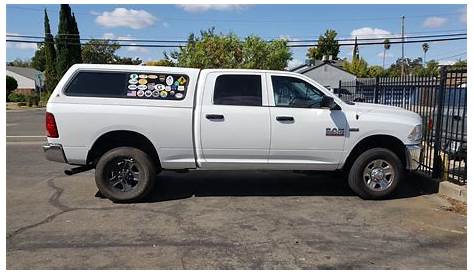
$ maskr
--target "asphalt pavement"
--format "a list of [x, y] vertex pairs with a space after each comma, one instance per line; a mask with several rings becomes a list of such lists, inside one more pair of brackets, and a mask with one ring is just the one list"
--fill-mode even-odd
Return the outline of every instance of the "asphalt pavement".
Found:
[[43, 128], [44, 110], [7, 111], [6, 177], [7, 233], [6, 269], [466, 269], [466, 216], [453, 211], [450, 203], [433, 193], [425, 193], [420, 186], [420, 177], [409, 176], [394, 199], [382, 201], [364, 201], [353, 194], [342, 179], [332, 174], [308, 175], [289, 172], [191, 172], [187, 173], [163, 172], [158, 176], [155, 190], [145, 202], [133, 204], [117, 204], [95, 196], [97, 191], [92, 171], [71, 176], [64, 175], [63, 171], [67, 166], [45, 160], [40, 145], [45, 141]]

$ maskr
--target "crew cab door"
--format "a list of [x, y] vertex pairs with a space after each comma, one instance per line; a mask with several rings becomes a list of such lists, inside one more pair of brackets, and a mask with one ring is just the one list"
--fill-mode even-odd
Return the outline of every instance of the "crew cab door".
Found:
[[270, 143], [270, 126], [267, 89], [266, 88], [265, 73], [233, 72], [209, 72], [206, 78], [199, 115], [200, 119], [199, 138], [201, 148], [197, 150], [200, 167], [215, 169], [238, 168], [245, 169], [253, 169], [264, 168], [267, 162]]
[[281, 74], [269, 74], [267, 76], [267, 83], [269, 87], [269, 97], [270, 107], [271, 141], [269, 160], [269, 165], [276, 169], [298, 169], [303, 170], [307, 169], [330, 170], [336, 169], [339, 163], [344, 146], [345, 139], [348, 132], [346, 119], [343, 111], [319, 107], [324, 94], [319, 88], [302, 78]]

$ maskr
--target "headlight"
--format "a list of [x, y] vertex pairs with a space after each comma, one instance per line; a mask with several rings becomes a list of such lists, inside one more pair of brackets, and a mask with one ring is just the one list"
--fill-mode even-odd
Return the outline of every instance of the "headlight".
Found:
[[414, 127], [407, 137], [410, 141], [417, 142], [421, 141], [422, 135], [422, 125], [420, 124]]

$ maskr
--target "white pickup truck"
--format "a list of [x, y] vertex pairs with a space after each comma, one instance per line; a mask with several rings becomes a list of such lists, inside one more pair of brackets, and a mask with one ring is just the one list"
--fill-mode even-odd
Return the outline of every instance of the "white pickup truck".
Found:
[[321, 85], [304, 75], [282, 71], [226, 69], [207, 69], [143, 66], [81, 64], [72, 66], [60, 81], [48, 101], [46, 117], [47, 144], [43, 146], [47, 159], [80, 166], [65, 172], [71, 174], [94, 168], [97, 187], [104, 196], [114, 201], [128, 202], [140, 200], [149, 193], [159, 172], [163, 170], [278, 170], [301, 171], [307, 170], [344, 171], [351, 189], [361, 197], [367, 199], [383, 198], [394, 192], [405, 170], [417, 169], [421, 150], [422, 120], [418, 114], [396, 107], [363, 103], [345, 103]]

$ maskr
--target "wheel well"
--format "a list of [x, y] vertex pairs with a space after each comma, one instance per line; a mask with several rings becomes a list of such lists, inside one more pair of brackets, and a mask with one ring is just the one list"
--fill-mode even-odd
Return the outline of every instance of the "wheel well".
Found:
[[351, 167], [352, 164], [359, 155], [365, 151], [369, 149], [376, 148], [385, 148], [395, 153], [399, 158], [402, 162], [403, 166], [406, 166], [406, 161], [405, 146], [402, 141], [395, 137], [388, 135], [373, 135], [363, 139], [354, 147], [349, 155], [346, 159], [343, 170], [346, 170]]
[[156, 150], [154, 146], [148, 138], [141, 134], [133, 131], [118, 130], [120, 131], [114, 131], [108, 132], [99, 137], [95, 142], [91, 149], [89, 150], [87, 158], [87, 163], [95, 166], [99, 158], [105, 153], [113, 148], [125, 146], [132, 147], [139, 149], [143, 151], [149, 155], [159, 168], [161, 166], [160, 161]]

